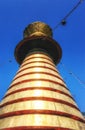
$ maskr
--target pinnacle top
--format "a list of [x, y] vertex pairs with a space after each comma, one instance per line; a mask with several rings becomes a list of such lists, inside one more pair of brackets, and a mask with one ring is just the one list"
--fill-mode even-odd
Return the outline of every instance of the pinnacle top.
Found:
[[39, 22], [34, 22], [30, 24], [25, 28], [24, 33], [24, 38], [28, 38], [26, 37], [34, 35], [39, 36], [43, 36], [41, 35], [45, 36], [52, 37], [53, 33], [52, 35], [52, 29], [46, 24], [42, 22], [41, 22], [37, 21]]
[[34, 52], [36, 50], [39, 52], [41, 52], [41, 50], [46, 53], [51, 57], [55, 64], [56, 64], [60, 61], [62, 54], [62, 50], [60, 46], [52, 37], [53, 33], [52, 34], [52, 30], [49, 25], [46, 24], [42, 22], [34, 22], [30, 24], [25, 28], [24, 33], [24, 37], [22, 41], [20, 42], [19, 43], [16, 47], [15, 50], [15, 57], [18, 63], [21, 64], [22, 64], [22, 63], [25, 58], [30, 52]]

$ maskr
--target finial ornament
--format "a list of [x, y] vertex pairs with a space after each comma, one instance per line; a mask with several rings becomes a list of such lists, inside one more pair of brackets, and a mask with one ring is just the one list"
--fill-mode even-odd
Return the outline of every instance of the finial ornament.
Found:
[[42, 22], [35, 22], [31, 24], [30, 24], [25, 28], [24, 33], [24, 38], [27, 38], [29, 36], [35, 35], [39, 36], [44, 35], [45, 36], [52, 37], [53, 33], [52, 35], [52, 29], [46, 24]]
[[60, 46], [52, 37], [53, 35], [52, 30], [49, 25], [46, 24], [42, 22], [34, 22], [30, 24], [25, 28], [24, 33], [24, 39], [16, 46], [15, 51], [15, 57], [18, 63], [21, 64], [26, 56], [31, 52], [35, 53], [33, 52], [36, 50], [40, 52], [41, 50], [49, 55], [53, 60], [55, 64], [59, 63], [60, 60], [62, 55], [62, 51]]

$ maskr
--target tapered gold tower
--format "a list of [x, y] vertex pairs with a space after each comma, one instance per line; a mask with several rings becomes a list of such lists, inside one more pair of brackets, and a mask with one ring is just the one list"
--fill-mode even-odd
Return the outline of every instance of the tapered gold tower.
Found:
[[77, 106], [66, 85], [55, 66], [60, 60], [62, 55], [62, 51], [59, 45], [56, 41], [52, 39], [52, 31], [50, 27], [44, 23], [40, 22], [36, 22], [31, 24], [25, 29], [24, 34], [24, 38], [17, 46], [15, 50], [15, 56], [17, 61], [20, 65], [20, 67], [10, 86], [3, 99], [0, 105], [0, 130], [30, 130], [34, 129], [39, 130], [48, 130], [46, 129], [53, 130], [85, 130], [85, 121], [78, 107]]

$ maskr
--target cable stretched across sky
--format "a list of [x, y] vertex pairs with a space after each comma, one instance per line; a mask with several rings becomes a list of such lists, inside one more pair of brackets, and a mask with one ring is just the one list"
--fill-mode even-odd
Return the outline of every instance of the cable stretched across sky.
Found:
[[84, 0], [79, 0], [79, 1], [68, 13], [57, 25], [53, 28], [53, 31], [57, 29], [56, 28], [60, 25], [64, 25], [62, 26], [66, 25], [66, 20], [77, 8]]
[[68, 72], [69, 75], [74, 76], [72, 77], [76, 79], [74, 80], [77, 80], [81, 85], [85, 86], [85, 82], [83, 81], [76, 75], [71, 71], [69, 70], [68, 69], [61, 61], [60, 63], [64, 69]]

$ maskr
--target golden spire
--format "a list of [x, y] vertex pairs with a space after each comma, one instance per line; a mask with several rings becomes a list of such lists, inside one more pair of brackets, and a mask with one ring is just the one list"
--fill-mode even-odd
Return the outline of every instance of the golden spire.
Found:
[[31, 24], [30, 24], [25, 28], [24, 33], [24, 39], [16, 46], [15, 51], [15, 57], [18, 63], [21, 64], [24, 59], [29, 52], [31, 51], [31, 52], [35, 50], [35, 47], [37, 51], [42, 50], [43, 50], [43, 51], [48, 53], [53, 60], [56, 65], [60, 60], [62, 56], [62, 51], [60, 46], [52, 37], [52, 29], [46, 24], [42, 22], [35, 22]]

